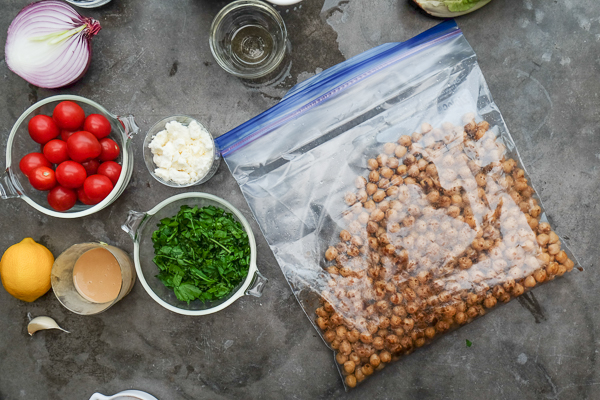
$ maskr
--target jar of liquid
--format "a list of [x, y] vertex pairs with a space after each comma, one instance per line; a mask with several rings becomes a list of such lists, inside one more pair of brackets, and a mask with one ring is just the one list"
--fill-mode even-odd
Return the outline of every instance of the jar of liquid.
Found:
[[99, 313], [104, 311], [119, 301], [131, 291], [136, 279], [135, 267], [127, 254], [119, 248], [102, 243], [83, 243], [72, 246], [60, 255], [55, 261], [52, 269], [51, 280], [53, 291], [61, 304], [74, 313], [82, 315], [90, 315]]

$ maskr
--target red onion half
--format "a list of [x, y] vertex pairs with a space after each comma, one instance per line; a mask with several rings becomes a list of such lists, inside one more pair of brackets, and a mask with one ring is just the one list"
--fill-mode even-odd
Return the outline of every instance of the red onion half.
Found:
[[45, 0], [28, 5], [22, 9], [9, 26], [5, 48], [5, 57], [7, 65], [11, 70], [33, 85], [44, 88], [58, 88], [71, 84], [83, 76], [87, 70], [91, 60], [91, 38], [98, 33], [101, 28], [99, 22], [91, 18], [83, 17], [67, 4], [56, 0]]

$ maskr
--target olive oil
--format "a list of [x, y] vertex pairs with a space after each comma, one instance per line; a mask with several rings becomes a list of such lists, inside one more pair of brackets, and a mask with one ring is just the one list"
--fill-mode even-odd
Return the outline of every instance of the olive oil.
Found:
[[244, 64], [251, 65], [260, 64], [269, 58], [274, 48], [274, 41], [269, 31], [262, 26], [258, 25], [246, 25], [237, 30], [233, 35], [231, 42], [231, 50], [234, 57]]

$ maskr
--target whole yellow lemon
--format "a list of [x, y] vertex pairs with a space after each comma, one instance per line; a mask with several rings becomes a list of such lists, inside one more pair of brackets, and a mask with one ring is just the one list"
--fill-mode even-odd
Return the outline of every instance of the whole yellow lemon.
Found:
[[15, 244], [7, 249], [4, 253], [0, 261], [0, 277], [3, 285], [7, 292], [18, 299], [29, 302], [32, 302], [47, 292], [51, 287], [51, 271], [54, 260], [52, 253], [44, 246], [37, 243], [31, 238], [25, 238], [19, 243]]

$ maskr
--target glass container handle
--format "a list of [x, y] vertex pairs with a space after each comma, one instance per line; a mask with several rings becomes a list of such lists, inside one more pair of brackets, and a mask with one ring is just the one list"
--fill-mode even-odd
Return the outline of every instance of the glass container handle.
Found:
[[136, 123], [133, 115], [128, 115], [130, 116], [117, 116], [117, 118], [124, 128], [125, 132], [128, 137], [128, 138], [132, 139], [133, 135], [139, 133], [140, 129], [138, 125]]
[[135, 241], [136, 239], [138, 229], [145, 216], [148, 214], [131, 210], [128, 213], [127, 219], [121, 226], [122, 230], [129, 234], [131, 238]]
[[21, 194], [17, 187], [13, 182], [10, 172], [10, 168], [7, 168], [0, 176], [0, 198], [4, 199], [20, 197]]
[[254, 277], [248, 289], [244, 294], [249, 295], [256, 297], [261, 297], [263, 293], [265, 287], [268, 281], [269, 280], [265, 277], [257, 270], [254, 274]]

